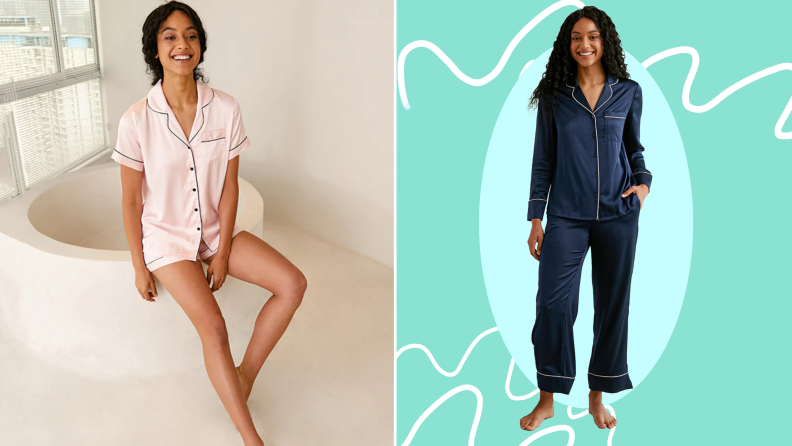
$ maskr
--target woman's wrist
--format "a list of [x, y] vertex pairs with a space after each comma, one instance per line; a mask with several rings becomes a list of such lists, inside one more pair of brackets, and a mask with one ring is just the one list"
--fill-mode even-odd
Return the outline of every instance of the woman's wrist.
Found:
[[220, 247], [215, 255], [219, 257], [223, 258], [227, 260], [229, 258], [230, 254], [230, 247], [225, 249], [221, 247], [221, 249]]

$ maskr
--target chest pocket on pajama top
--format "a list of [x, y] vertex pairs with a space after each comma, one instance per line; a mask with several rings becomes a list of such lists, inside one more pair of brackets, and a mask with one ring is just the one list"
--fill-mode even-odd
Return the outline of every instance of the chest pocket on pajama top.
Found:
[[211, 162], [225, 157], [226, 153], [227, 140], [226, 137], [226, 129], [220, 129], [201, 133], [200, 138], [201, 141], [200, 146], [201, 152], [206, 156], [203, 158]]
[[604, 139], [607, 141], [621, 141], [622, 139], [624, 127], [628, 111], [626, 110], [618, 111], [620, 110], [606, 110], [604, 113], [604, 120], [605, 132]]

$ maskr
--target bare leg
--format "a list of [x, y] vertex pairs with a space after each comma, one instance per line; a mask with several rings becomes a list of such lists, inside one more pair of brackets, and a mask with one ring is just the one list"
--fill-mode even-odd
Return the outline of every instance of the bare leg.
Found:
[[533, 411], [520, 420], [520, 426], [523, 430], [532, 431], [539, 427], [542, 422], [546, 419], [554, 417], [553, 397], [553, 393], [542, 391], [540, 389], [540, 399]]
[[[272, 292], [273, 296], [265, 303], [257, 318], [252, 336], [240, 365], [237, 370], [245, 399], [249, 397], [254, 382], [265, 361], [287, 328], [295, 312], [300, 305], [307, 286], [306, 278], [300, 270], [274, 248], [256, 236], [243, 230], [232, 239], [232, 246], [228, 262], [228, 274], [243, 281], [257, 285]], [[206, 263], [211, 264], [213, 256], [206, 259]]]
[[195, 327], [202, 343], [204, 360], [208, 376], [221, 401], [243, 439], [245, 446], [263, 446], [264, 444], [257, 432], [243, 394], [241, 386], [236, 374], [228, 340], [228, 335], [224, 319], [204, 276], [203, 270], [198, 262], [185, 260], [166, 265], [153, 272], [185, 312]]
[[616, 426], [616, 419], [607, 410], [602, 403], [602, 391], [595, 391], [591, 390], [589, 396], [589, 412], [594, 419], [595, 423], [599, 428], [604, 429], [606, 428], [611, 429]]

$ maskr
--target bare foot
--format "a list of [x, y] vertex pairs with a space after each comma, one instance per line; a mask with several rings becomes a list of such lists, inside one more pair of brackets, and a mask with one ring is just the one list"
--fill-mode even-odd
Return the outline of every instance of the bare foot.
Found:
[[243, 396], [245, 397], [246, 401], [248, 400], [252, 390], [252, 385], [248, 383], [243, 375], [240, 370], [240, 367], [236, 367], [236, 372], [241, 384]]
[[540, 391], [540, 399], [533, 411], [520, 420], [520, 426], [523, 430], [532, 431], [539, 427], [542, 422], [546, 419], [554, 417], [553, 397], [551, 392]]
[[613, 429], [617, 423], [616, 419], [609, 413], [602, 403], [602, 392], [598, 391], [590, 391], [589, 400], [589, 412], [592, 416], [596, 425], [602, 429]]

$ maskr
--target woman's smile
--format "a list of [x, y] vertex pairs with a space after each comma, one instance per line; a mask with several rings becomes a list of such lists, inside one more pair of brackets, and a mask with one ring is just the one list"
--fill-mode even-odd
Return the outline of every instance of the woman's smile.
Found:
[[171, 56], [171, 59], [179, 63], [189, 63], [191, 59], [193, 56], [190, 54], [183, 53], [179, 53]]

